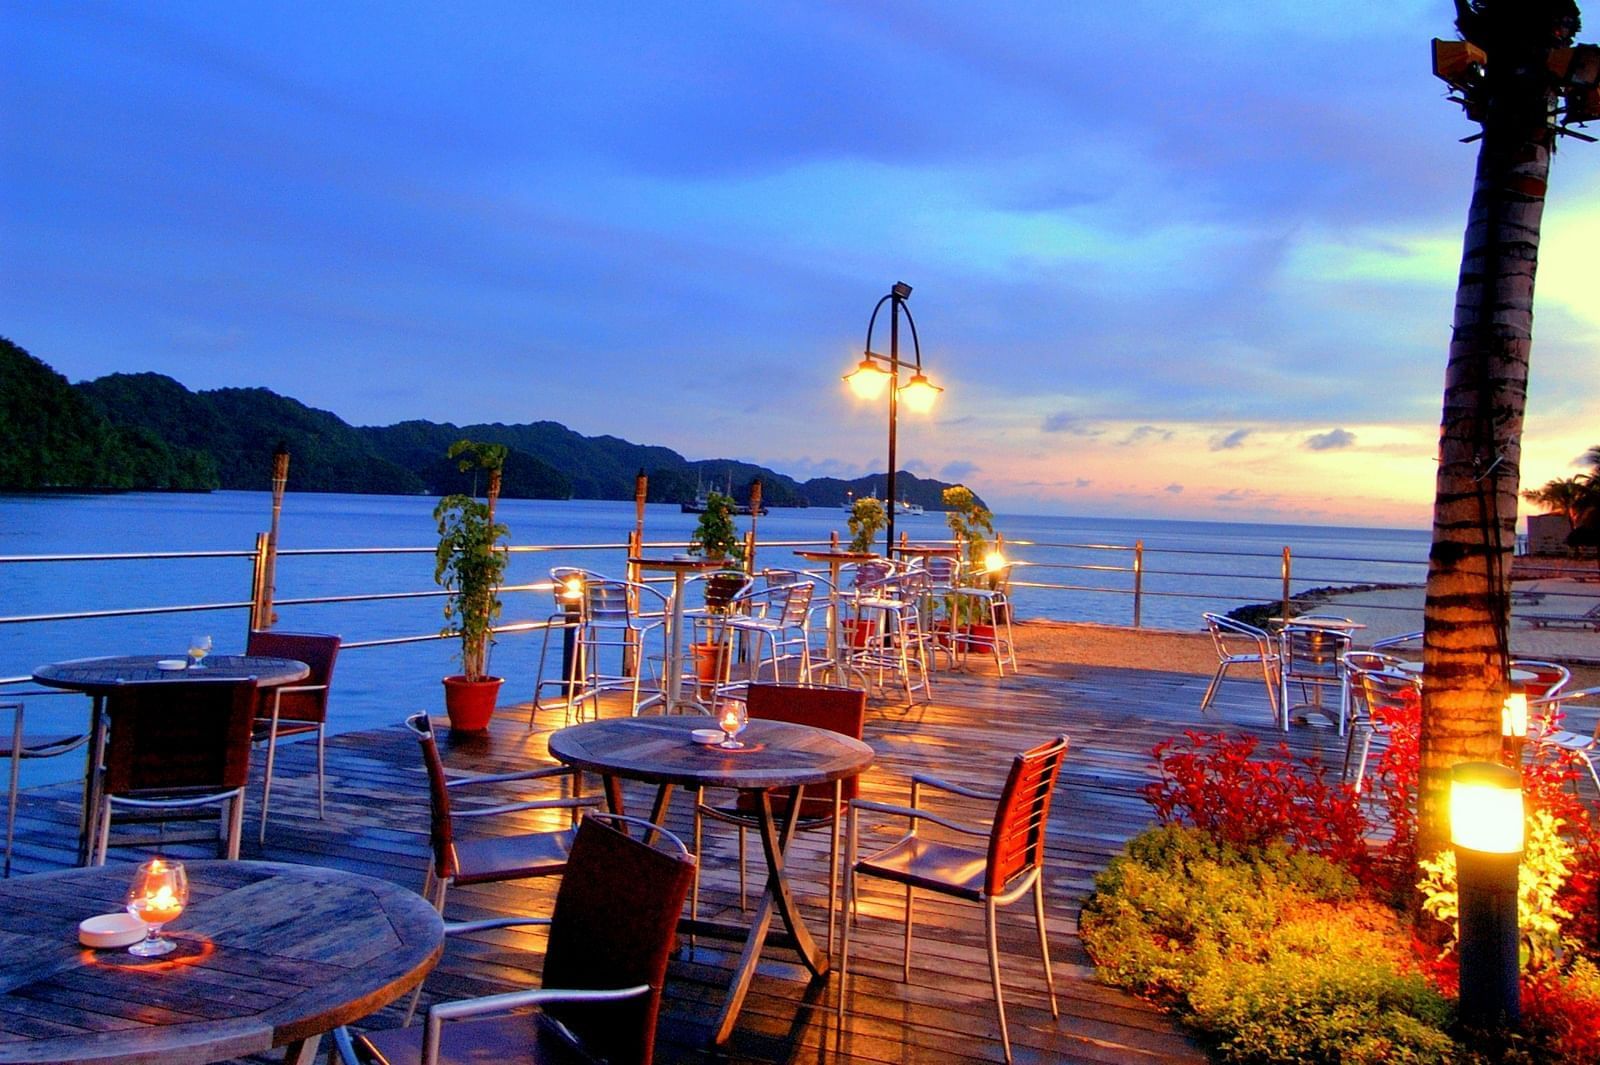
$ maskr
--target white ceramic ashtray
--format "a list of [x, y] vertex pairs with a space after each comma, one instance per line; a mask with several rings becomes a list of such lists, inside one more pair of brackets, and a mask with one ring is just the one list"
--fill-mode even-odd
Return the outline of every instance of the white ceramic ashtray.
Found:
[[709, 745], [721, 742], [724, 737], [723, 731], [717, 729], [694, 729], [690, 735], [694, 742], [703, 745]]
[[79, 923], [78, 936], [81, 945], [95, 949], [103, 949], [127, 947], [144, 938], [146, 934], [146, 926], [144, 922], [130, 913], [114, 913], [89, 918]]
[[157, 668], [162, 671], [181, 671], [187, 669], [187, 661], [184, 659], [165, 659], [163, 660], [158, 660], [156, 664]]

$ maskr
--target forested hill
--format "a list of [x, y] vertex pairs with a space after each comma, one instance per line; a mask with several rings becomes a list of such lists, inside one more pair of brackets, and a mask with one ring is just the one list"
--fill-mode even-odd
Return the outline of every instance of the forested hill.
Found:
[[[466, 437], [507, 445], [505, 496], [527, 498], [633, 499], [637, 471], [648, 473], [650, 502], [691, 500], [699, 487], [733, 490], [742, 503], [759, 476], [766, 503], [775, 506], [837, 505], [848, 496], [881, 492], [882, 475], [854, 480], [816, 479], [805, 483], [754, 464], [721, 459], [691, 461], [665, 447], [636, 444], [613, 436], [586, 437], [555, 422], [456, 425], [415, 420], [382, 427], [353, 427], [335, 415], [262, 388], [228, 388], [194, 393], [174, 379], [155, 373], [113, 374], [74, 386], [19, 347], [0, 340], [0, 490], [79, 489], [268, 489], [273, 451], [282, 443], [291, 452], [290, 490], [390, 494], [441, 494], [469, 487], [445, 453], [452, 442]], [[936, 510], [945, 483], [901, 473], [897, 484], [903, 498]]]

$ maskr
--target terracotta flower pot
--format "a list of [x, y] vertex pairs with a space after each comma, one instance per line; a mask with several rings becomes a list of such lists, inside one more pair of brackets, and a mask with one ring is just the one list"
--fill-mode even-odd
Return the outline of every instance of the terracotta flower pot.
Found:
[[726, 644], [706, 642], [692, 644], [691, 649], [695, 666], [695, 674], [698, 681], [698, 698], [703, 701], [712, 698], [716, 684], [720, 683], [728, 674], [728, 653], [730, 649]]
[[473, 682], [463, 675], [454, 675], [443, 678], [446, 708], [452, 730], [463, 732], [479, 732], [487, 728], [496, 706], [499, 690], [504, 682], [504, 678], [488, 677]]
[[865, 648], [876, 629], [875, 621], [860, 619], [846, 619], [843, 624], [848, 646], [852, 648]]
[[961, 631], [960, 644], [962, 649], [969, 652], [975, 650], [985, 652], [991, 652], [995, 646], [996, 632], [994, 625], [981, 625], [975, 624], [964, 627]]

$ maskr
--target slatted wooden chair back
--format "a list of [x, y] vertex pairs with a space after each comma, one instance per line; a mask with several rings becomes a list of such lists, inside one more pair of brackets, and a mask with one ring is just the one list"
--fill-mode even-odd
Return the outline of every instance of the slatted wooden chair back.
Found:
[[[336, 635], [254, 630], [249, 635], [246, 654], [252, 656], [283, 658], [304, 662], [310, 669], [308, 678], [291, 687], [313, 687], [321, 690], [283, 692], [279, 698], [279, 720], [321, 723], [326, 721], [328, 700], [333, 672], [341, 644], [341, 638]], [[260, 716], [270, 716], [270, 691], [263, 690], [262, 694], [266, 712]]]
[[252, 678], [234, 681], [191, 680], [128, 684], [117, 689], [107, 700], [110, 728], [104, 759], [104, 789], [110, 794], [218, 792], [242, 788], [248, 783], [252, 722], [255, 710], [256, 680]]
[[[750, 719], [771, 720], [822, 728], [859, 740], [863, 738], [866, 709], [866, 691], [841, 687], [750, 684], [747, 691], [746, 708]], [[803, 815], [809, 817], [832, 816], [831, 789], [811, 788], [803, 801]], [[841, 781], [842, 800], [848, 802], [859, 793], [859, 777], [853, 776]], [[755, 811], [756, 795], [741, 790], [736, 807], [743, 811]]]
[[546, 1012], [567, 1028], [589, 1056], [616, 1065], [650, 1065], [662, 992], [680, 914], [693, 877], [693, 858], [655, 849], [594, 818], [580, 822], [555, 903], [541, 982], [548, 988], [609, 988], [648, 985], [652, 990], [645, 996], [610, 1003], [550, 1003]]
[[999, 800], [990, 836], [985, 892], [991, 896], [1001, 895], [1017, 875], [1043, 866], [1046, 827], [1053, 793], [1070, 742], [1065, 735], [1016, 755]]
[[427, 713], [419, 713], [408, 718], [405, 723], [417, 737], [428, 779], [430, 806], [430, 843], [433, 854], [435, 876], [442, 880], [452, 879], [457, 872], [455, 858], [450, 798], [444, 768]]

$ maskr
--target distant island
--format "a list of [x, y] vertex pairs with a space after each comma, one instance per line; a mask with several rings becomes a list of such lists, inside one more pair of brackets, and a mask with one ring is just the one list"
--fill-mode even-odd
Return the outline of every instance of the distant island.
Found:
[[[587, 437], [555, 422], [464, 425], [413, 420], [383, 427], [354, 427], [333, 414], [263, 388], [230, 388], [193, 392], [174, 379], [156, 373], [112, 374], [75, 385], [18, 345], [0, 337], [0, 491], [206, 491], [214, 489], [268, 490], [273, 453], [281, 443], [291, 454], [290, 491], [438, 495], [463, 489], [463, 475], [444, 457], [449, 444], [464, 437], [504, 444], [508, 449], [505, 495], [512, 498], [632, 500], [638, 471], [648, 474], [648, 501], [674, 503], [692, 500], [699, 488], [728, 489], [743, 504], [758, 478], [767, 507], [832, 506], [883, 490], [883, 473], [855, 479], [816, 478], [803, 482], [758, 465], [729, 459], [689, 460], [669, 448], [637, 444], [612, 436]], [[896, 490], [902, 499], [930, 510], [942, 509], [942, 491], [951, 484], [899, 471]]]

